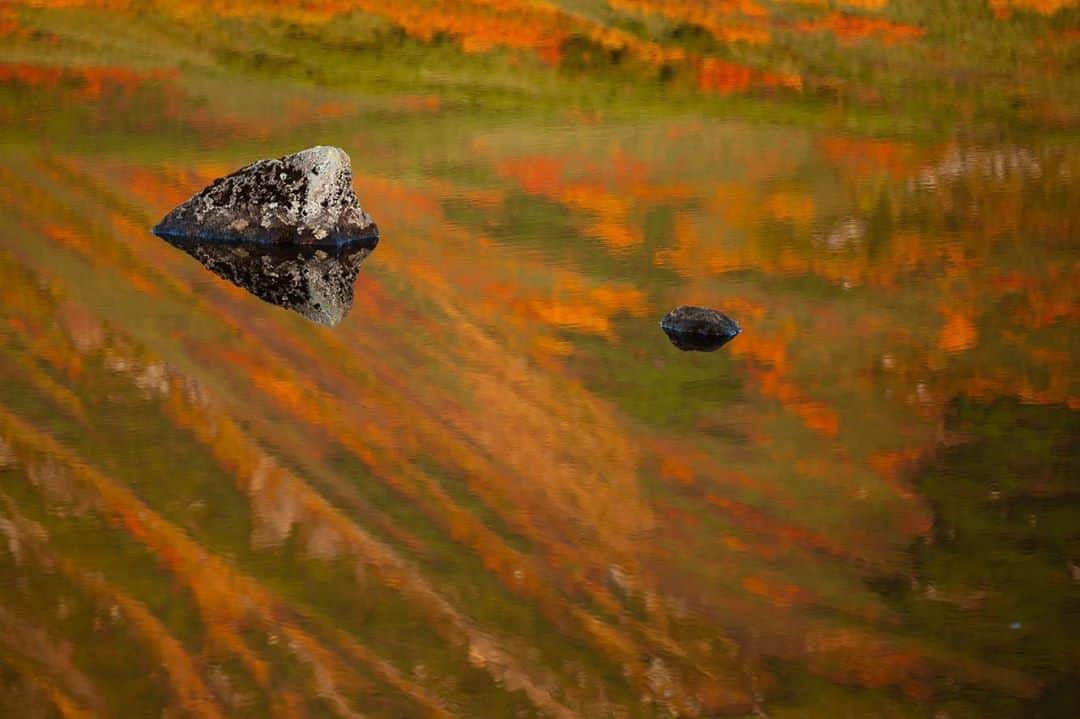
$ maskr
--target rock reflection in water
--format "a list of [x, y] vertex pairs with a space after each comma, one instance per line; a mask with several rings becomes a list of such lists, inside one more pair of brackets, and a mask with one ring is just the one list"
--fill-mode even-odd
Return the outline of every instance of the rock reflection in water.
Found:
[[314, 322], [328, 326], [336, 326], [352, 307], [354, 282], [363, 260], [377, 246], [378, 238], [373, 238], [340, 247], [270, 246], [213, 242], [176, 238], [162, 238], [189, 254], [211, 271], [265, 301], [294, 311]]

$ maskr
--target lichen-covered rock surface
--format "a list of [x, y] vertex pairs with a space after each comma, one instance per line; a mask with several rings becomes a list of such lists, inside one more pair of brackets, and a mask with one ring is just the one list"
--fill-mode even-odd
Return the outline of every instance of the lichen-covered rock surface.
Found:
[[662, 318], [661, 326], [673, 344], [680, 349], [696, 351], [713, 351], [724, 345], [740, 333], [741, 329], [737, 322], [717, 310], [701, 307], [684, 305], [676, 308]]
[[327, 146], [317, 146], [281, 158], [260, 160], [219, 179], [168, 213], [153, 230], [162, 237], [193, 239], [216, 242], [251, 242], [263, 244], [341, 245], [378, 236], [378, 229], [371, 217], [361, 208], [353, 190], [350, 158], [341, 148]]

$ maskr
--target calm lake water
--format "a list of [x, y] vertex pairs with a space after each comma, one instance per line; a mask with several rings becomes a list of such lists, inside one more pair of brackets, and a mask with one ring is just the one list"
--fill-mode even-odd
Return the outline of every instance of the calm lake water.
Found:
[[[1080, 149], [1080, 9], [1064, 0], [777, 2], [438, 0], [35, 2], [0, 4], [0, 717], [927, 717], [1075, 717], [1080, 710], [1080, 303]], [[352, 156], [356, 194], [383, 234], [355, 278], [353, 306], [331, 327], [259, 299], [148, 231], [174, 205], [238, 166], [319, 144], [339, 145]], [[659, 318], [680, 303], [713, 306], [737, 319], [744, 332], [716, 353], [680, 352], [659, 329]]]

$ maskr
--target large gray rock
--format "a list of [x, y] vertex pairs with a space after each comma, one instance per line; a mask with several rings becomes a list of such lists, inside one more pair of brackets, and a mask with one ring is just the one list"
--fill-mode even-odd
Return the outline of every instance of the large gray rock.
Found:
[[733, 319], [714, 309], [686, 305], [675, 308], [661, 319], [661, 326], [673, 344], [680, 349], [695, 351], [714, 351], [730, 341], [741, 332], [741, 328]]
[[377, 244], [377, 238], [335, 247], [264, 245], [213, 242], [165, 237], [166, 241], [188, 253], [212, 272], [267, 302], [295, 311], [311, 321], [333, 327], [342, 320], [352, 306], [354, 282], [363, 260]]
[[328, 146], [317, 146], [277, 159], [260, 160], [214, 182], [166, 215], [154, 229], [155, 234], [169, 238], [185, 238], [216, 242], [252, 242], [266, 244], [339, 245], [379, 236], [373, 219], [360, 207], [353, 190], [350, 158], [342, 149]]

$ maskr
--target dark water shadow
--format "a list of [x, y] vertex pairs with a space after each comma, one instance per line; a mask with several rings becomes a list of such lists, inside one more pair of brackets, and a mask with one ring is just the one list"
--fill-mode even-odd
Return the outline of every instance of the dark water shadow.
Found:
[[664, 329], [672, 345], [681, 350], [686, 351], [711, 352], [721, 348], [733, 339], [737, 335], [706, 335], [690, 333], [683, 333]]
[[311, 321], [331, 327], [339, 324], [351, 308], [353, 301], [353, 286], [362, 262], [378, 243], [378, 237], [366, 238], [338, 247], [316, 247], [293, 245], [267, 245], [214, 242], [162, 236], [165, 241], [192, 256], [210, 271], [269, 303], [294, 311]]

